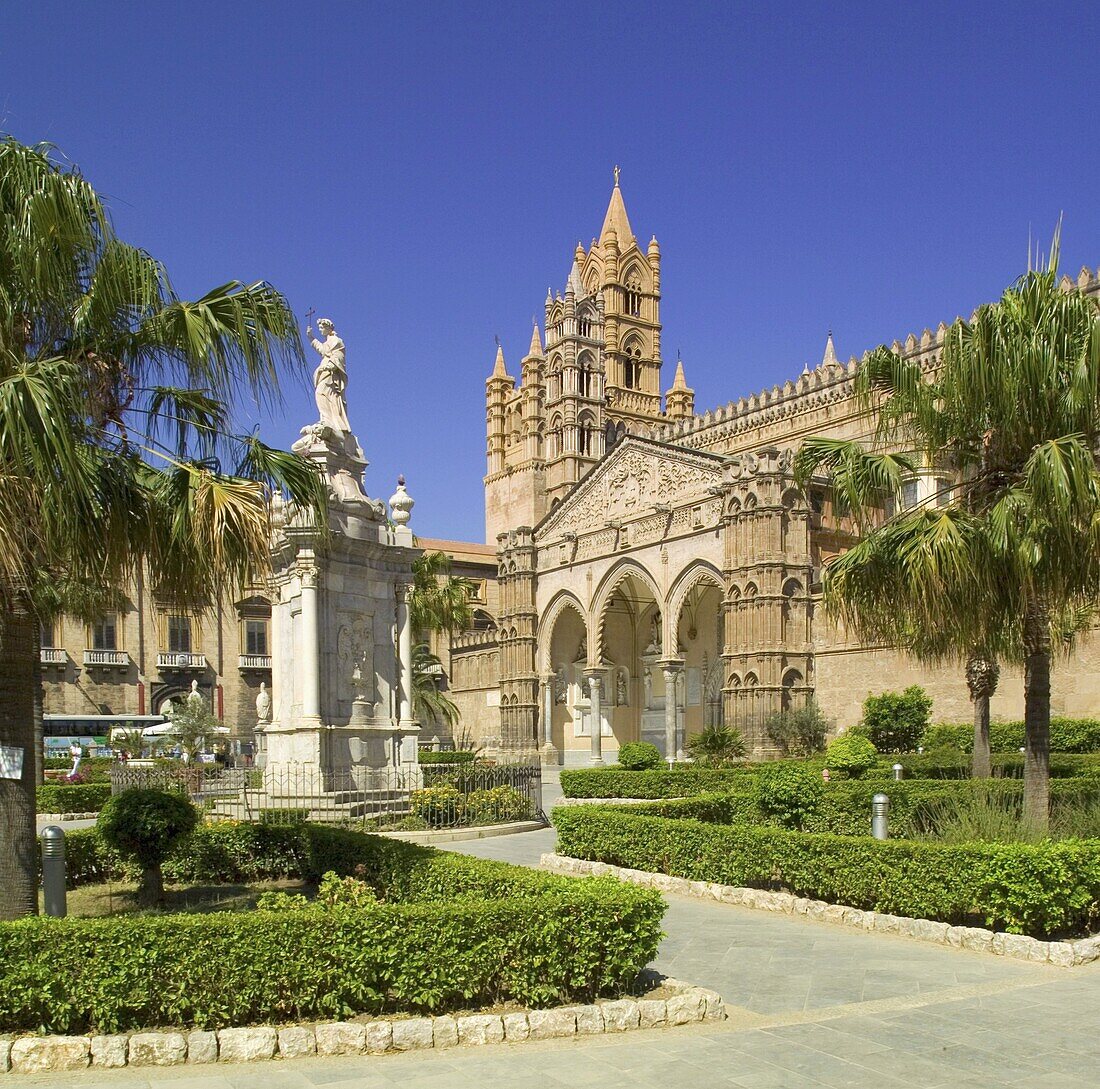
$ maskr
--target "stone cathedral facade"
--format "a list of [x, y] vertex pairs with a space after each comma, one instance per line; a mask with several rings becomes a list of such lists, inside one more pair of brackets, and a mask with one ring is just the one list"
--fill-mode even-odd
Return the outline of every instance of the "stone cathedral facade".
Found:
[[[865, 695], [921, 682], [934, 698], [937, 720], [967, 720], [971, 709], [961, 668], [929, 670], [892, 648], [857, 644], [824, 618], [818, 606], [822, 565], [854, 541], [851, 522], [834, 508], [825, 480], [803, 493], [792, 477], [793, 454], [807, 436], [862, 437], [868, 432], [852, 395], [858, 360], [839, 361], [830, 334], [821, 363], [768, 390], [699, 414], [680, 361], [666, 389], [661, 344], [661, 254], [655, 237], [643, 248], [632, 229], [617, 178], [601, 231], [587, 249], [578, 244], [563, 290], [545, 300], [545, 343], [536, 324], [516, 382], [499, 348], [487, 388], [486, 533], [498, 550], [497, 617], [493, 633], [500, 688], [485, 700], [500, 712], [483, 739], [504, 754], [541, 750], [545, 761], [579, 764], [612, 760], [620, 743], [650, 740], [667, 756], [681, 755], [688, 737], [717, 722], [738, 726], [756, 756], [771, 751], [764, 723], [772, 712], [815, 698], [840, 729], [857, 721]], [[1093, 714], [1100, 708], [1100, 643], [1087, 638], [1054, 676], [1054, 713]], [[933, 365], [947, 327], [943, 324], [894, 342], [895, 350]], [[905, 485], [901, 503], [931, 501], [951, 483], [931, 466]], [[1022, 715], [1022, 682], [1006, 669], [992, 711], [1003, 718]], [[458, 645], [450, 655], [454, 679], [466, 676]], [[1098, 280], [1084, 269], [1075, 285], [1096, 292]], [[476, 648], [484, 664], [489, 635], [483, 632]]]

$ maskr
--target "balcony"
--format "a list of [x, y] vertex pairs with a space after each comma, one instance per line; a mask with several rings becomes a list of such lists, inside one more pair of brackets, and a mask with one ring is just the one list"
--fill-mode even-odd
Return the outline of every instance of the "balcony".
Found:
[[113, 650], [85, 649], [83, 656], [84, 667], [97, 668], [127, 668], [130, 664], [130, 659], [128, 653], [124, 651]]
[[257, 670], [270, 671], [272, 667], [272, 655], [246, 654], [239, 655], [239, 670]]
[[44, 647], [40, 649], [40, 664], [46, 666], [63, 666], [67, 664], [67, 652], [61, 648], [48, 648]]
[[157, 668], [162, 671], [190, 671], [205, 670], [207, 666], [206, 655], [186, 652], [166, 652], [157, 654]]

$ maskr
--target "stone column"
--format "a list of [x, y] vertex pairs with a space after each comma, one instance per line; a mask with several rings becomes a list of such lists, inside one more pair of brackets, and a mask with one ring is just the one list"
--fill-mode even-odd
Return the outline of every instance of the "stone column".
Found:
[[589, 681], [590, 690], [591, 742], [591, 763], [596, 767], [604, 764], [602, 753], [602, 720], [601, 697], [602, 671], [592, 671], [585, 674]]
[[681, 660], [667, 660], [661, 663], [665, 682], [665, 758], [670, 761], [678, 758], [678, 712], [676, 696], [677, 688], [677, 678], [682, 665]]
[[554, 701], [554, 675], [550, 674], [542, 677], [542, 709], [540, 726], [541, 746], [544, 762], [550, 762], [551, 757], [557, 758], [553, 743], [552, 720]]
[[411, 585], [404, 584], [397, 587], [397, 612], [399, 675], [399, 721], [402, 726], [410, 725], [414, 721], [413, 704], [412, 643], [412, 630], [408, 596], [412, 590]]
[[318, 589], [319, 573], [315, 567], [302, 567], [300, 572], [301, 590], [301, 641], [298, 649], [301, 665], [301, 703], [303, 719], [319, 723], [321, 718], [320, 675], [320, 641]]
[[[675, 675], [676, 697], [675, 703], [676, 709], [676, 761], [682, 761], [686, 759], [685, 746], [686, 712], [686, 683], [687, 679], [685, 671], [682, 669]], [[681, 695], [685, 696], [681, 707]]]

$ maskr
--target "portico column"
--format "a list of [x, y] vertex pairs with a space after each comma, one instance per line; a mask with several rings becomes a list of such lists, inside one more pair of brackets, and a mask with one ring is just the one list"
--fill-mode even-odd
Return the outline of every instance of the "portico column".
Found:
[[686, 697], [683, 702], [685, 706], [681, 707], [681, 692], [686, 696], [686, 674], [681, 668], [676, 674], [675, 684], [676, 688], [676, 761], [683, 761], [686, 757], [684, 742], [686, 711]]
[[411, 618], [408, 597], [412, 590], [411, 585], [399, 585], [397, 589], [397, 615], [399, 670], [399, 722], [403, 725], [411, 723], [414, 717], [413, 712], [412, 639]]
[[552, 721], [553, 699], [553, 676], [549, 675], [542, 678], [542, 710], [540, 728], [541, 745], [544, 747], [552, 745]]
[[301, 675], [302, 683], [301, 696], [302, 718], [320, 722], [321, 715], [320, 696], [320, 647], [318, 591], [319, 572], [315, 567], [307, 566], [300, 569], [301, 597]]
[[677, 720], [678, 712], [676, 695], [677, 683], [677, 677], [682, 664], [679, 660], [667, 660], [661, 663], [665, 682], [665, 759], [671, 761], [678, 757], [678, 737]]
[[602, 755], [602, 722], [601, 695], [602, 673], [594, 671], [585, 674], [589, 681], [590, 690], [591, 742], [591, 763], [596, 766], [603, 765], [604, 761]]

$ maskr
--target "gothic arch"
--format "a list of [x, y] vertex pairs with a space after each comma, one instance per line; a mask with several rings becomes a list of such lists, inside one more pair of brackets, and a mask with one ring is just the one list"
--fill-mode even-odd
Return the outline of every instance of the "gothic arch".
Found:
[[627, 559], [621, 561], [612, 567], [602, 580], [593, 597], [593, 629], [590, 634], [589, 648], [601, 646], [604, 620], [608, 604], [615, 592], [625, 580], [633, 576], [643, 588], [649, 592], [658, 610], [663, 610], [664, 598], [651, 575], [635, 560]]
[[570, 609], [575, 611], [586, 631], [588, 626], [584, 607], [576, 596], [567, 589], [558, 592], [543, 612], [539, 624], [537, 646], [537, 671], [544, 675], [553, 671], [551, 656], [552, 643], [555, 626], [565, 610]]
[[711, 582], [720, 594], [724, 594], [724, 583], [720, 571], [712, 564], [702, 559], [691, 562], [676, 578], [668, 595], [668, 614], [674, 624], [678, 622], [679, 616], [688, 595], [701, 581]]

